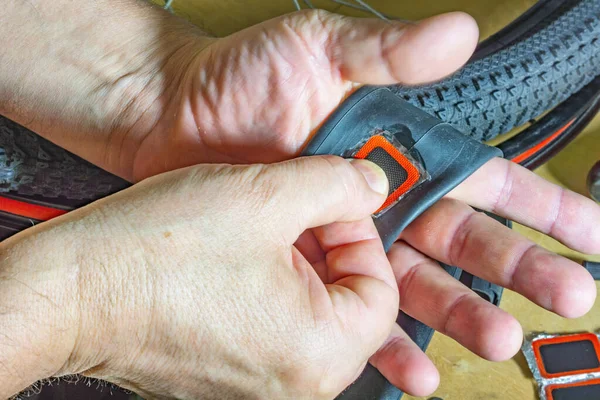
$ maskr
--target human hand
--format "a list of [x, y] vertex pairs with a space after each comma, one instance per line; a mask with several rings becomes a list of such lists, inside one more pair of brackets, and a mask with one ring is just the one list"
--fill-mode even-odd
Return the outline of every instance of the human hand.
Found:
[[[211, 399], [256, 398], [332, 398], [356, 378], [368, 360], [389, 334], [397, 314], [398, 292], [392, 270], [370, 216], [384, 201], [388, 183], [382, 170], [367, 161], [347, 161], [335, 156], [298, 159], [278, 164], [244, 166], [204, 165], [171, 172], [146, 180], [133, 187], [60, 218], [35, 227], [2, 243], [3, 262], [0, 269], [0, 398], [4, 398], [40, 378], [76, 373], [108, 380], [148, 398], [194, 398]], [[326, 245], [326, 259], [310, 262], [293, 245], [302, 232], [314, 227]]]
[[155, 116], [150, 131], [137, 133], [144, 138], [136, 148], [135, 156], [124, 173], [136, 180], [164, 171], [198, 163], [226, 162], [231, 163], [277, 162], [297, 156], [314, 132], [340, 103], [358, 86], [364, 84], [417, 84], [436, 80], [452, 73], [468, 60], [478, 41], [477, 26], [471, 17], [462, 13], [452, 13], [431, 18], [414, 25], [371, 19], [350, 18], [320, 10], [313, 10], [290, 14], [257, 25], [222, 39], [214, 39], [194, 55], [181, 72], [180, 89], [165, 102], [159, 115]]
[[[596, 297], [596, 286], [590, 274], [579, 264], [546, 250], [482, 213], [477, 212], [470, 206], [502, 216], [549, 235], [572, 249], [591, 254], [600, 254], [600, 231], [596, 228], [600, 218], [600, 208], [591, 200], [552, 184], [520, 166], [504, 159], [493, 159], [407, 227], [388, 253], [399, 286], [401, 310], [451, 338], [481, 357], [493, 361], [507, 360], [519, 351], [523, 338], [522, 327], [513, 316], [486, 301], [446, 273], [435, 260], [457, 266], [474, 275], [515, 291], [542, 307], [564, 317], [575, 318], [584, 315], [592, 306]], [[435, 366], [397, 325], [385, 344], [371, 361], [392, 383], [410, 393], [422, 396], [428, 395], [436, 389], [439, 379]]]
[[369, 19], [350, 18], [321, 11], [305, 11], [282, 16], [221, 39], [211, 38], [192, 25], [147, 3], [127, 0], [98, 0], [82, 7], [67, 0], [57, 0], [36, 5], [34, 20], [28, 3], [10, 3], [5, 10], [7, 24], [0, 26], [0, 46], [7, 50], [0, 69], [0, 113], [24, 125], [54, 142], [111, 172], [132, 181], [174, 169], [201, 163], [259, 163], [282, 161], [296, 156], [318, 126], [356, 86], [363, 84], [417, 83], [436, 80], [455, 71], [469, 58], [478, 40], [477, 26], [471, 17], [461, 13], [453, 13], [431, 18], [412, 25]]

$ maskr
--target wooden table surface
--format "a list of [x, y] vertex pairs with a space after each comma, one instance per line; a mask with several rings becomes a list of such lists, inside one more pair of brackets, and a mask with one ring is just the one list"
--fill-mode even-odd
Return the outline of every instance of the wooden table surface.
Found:
[[[435, 395], [445, 400], [473, 400], [512, 399], [527, 400], [537, 398], [533, 381], [522, 354], [504, 363], [493, 363], [482, 360], [447, 337], [436, 333], [427, 352], [441, 372], [441, 384]], [[215, 36], [223, 36], [273, 17], [293, 11], [292, 0], [175, 0], [173, 7], [177, 14], [189, 20]], [[434, 1], [368, 0], [372, 6], [388, 14], [411, 20], [415, 20], [446, 11], [460, 10], [468, 12], [476, 18], [480, 26], [482, 39], [489, 36], [519, 15], [536, 0], [440, 0]], [[583, 135], [550, 162], [535, 171], [546, 178], [578, 192], [585, 193], [585, 180], [588, 169], [600, 158], [600, 118], [596, 118]], [[600, 330], [600, 300], [588, 315], [576, 320], [566, 320], [536, 307], [516, 293], [505, 291], [501, 307], [517, 317], [525, 331], [570, 332]], [[517, 225], [516, 229], [548, 249], [577, 260], [594, 258], [571, 251], [548, 237]], [[317, 7], [349, 15], [368, 16], [364, 13], [324, 0], [312, 0]], [[406, 395], [405, 399], [417, 399]]]

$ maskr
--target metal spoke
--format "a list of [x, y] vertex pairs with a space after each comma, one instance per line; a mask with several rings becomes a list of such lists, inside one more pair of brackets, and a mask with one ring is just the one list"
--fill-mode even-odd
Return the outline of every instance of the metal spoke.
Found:
[[333, 1], [335, 3], [346, 6], [352, 8], [364, 11], [369, 11], [360, 5], [342, 0], [330, 0]]
[[371, 6], [363, 0], [354, 0], [355, 2], [348, 1], [344, 0], [330, 0], [337, 4], [345, 6], [351, 8], [363, 11], [368, 12], [380, 18], [385, 21], [392, 20], [408, 24], [414, 24], [414, 22], [412, 21], [401, 19], [393, 16], [387, 15], [377, 10]]
[[354, 1], [373, 14], [379, 18], [385, 21], [389, 21], [389, 20], [386, 16], [381, 13], [364, 1], [362, 0], [354, 0]]

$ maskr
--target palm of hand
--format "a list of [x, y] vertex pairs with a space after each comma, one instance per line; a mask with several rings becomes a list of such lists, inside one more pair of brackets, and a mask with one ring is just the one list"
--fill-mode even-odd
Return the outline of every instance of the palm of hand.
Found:
[[[180, 167], [201, 163], [267, 163], [285, 160], [297, 155], [315, 130], [349, 93], [353, 88], [362, 83], [389, 84], [400, 81], [414, 83], [440, 78], [456, 69], [468, 58], [475, 44], [473, 24], [462, 15], [444, 16], [404, 31], [380, 21], [367, 21], [358, 26], [351, 19], [319, 12], [308, 12], [285, 16], [248, 29], [226, 38], [213, 40], [197, 54], [183, 73], [181, 89], [166, 102], [160, 120], [142, 142], [136, 155], [132, 174], [135, 180]], [[430, 45], [428, 52], [420, 52], [419, 45], [425, 40], [430, 41], [437, 32], [460, 23], [464, 34]], [[443, 59], [444, 64], [434, 62]], [[450, 55], [448, 48], [455, 49]]]

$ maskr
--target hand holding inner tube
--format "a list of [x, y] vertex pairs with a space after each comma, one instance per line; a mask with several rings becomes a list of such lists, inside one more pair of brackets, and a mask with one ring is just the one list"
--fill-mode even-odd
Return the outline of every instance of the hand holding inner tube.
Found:
[[[143, 4], [118, 3], [130, 20], [111, 30], [93, 23], [65, 30], [77, 34], [52, 41], [52, 19], [29, 29], [51, 29], [36, 36], [61, 50], [31, 54], [35, 46], [6, 58], [31, 67], [0, 111], [103, 167], [135, 182], [180, 167], [205, 164], [151, 178], [128, 190], [3, 242], [0, 282], [0, 366], [0, 394], [8, 396], [39, 378], [73, 372], [104, 378], [137, 391], [167, 397], [228, 397], [334, 396], [356, 376], [367, 359], [394, 384], [418, 396], [432, 392], [440, 379], [434, 366], [393, 322], [398, 307], [490, 360], [505, 360], [517, 352], [523, 334], [516, 319], [487, 303], [444, 274], [432, 260], [440, 260], [517, 291], [543, 307], [566, 317], [578, 317], [590, 309], [596, 295], [593, 280], [581, 266], [540, 248], [469, 207], [491, 211], [548, 234], [580, 252], [600, 253], [600, 209], [591, 201], [557, 187], [504, 160], [493, 159], [409, 226], [385, 256], [368, 215], [382, 205], [360, 176], [337, 158], [300, 159], [271, 166], [257, 165], [295, 158], [326, 117], [360, 84], [415, 83], [440, 79], [465, 63], [477, 42], [477, 29], [471, 18], [461, 13], [446, 14], [409, 26], [375, 20], [356, 20], [321, 12], [302, 12], [278, 18], [222, 39], [207, 38], [184, 22]], [[58, 7], [55, 0], [38, 6], [74, 25], [94, 14], [92, 4], [75, 18], [75, 9]], [[103, 51], [121, 30], [128, 34], [110, 58]], [[245, 167], [211, 166], [207, 163], [253, 164]], [[81, 63], [67, 68], [60, 63], [73, 58]], [[61, 71], [60, 79], [45, 79], [50, 71]], [[87, 40], [89, 51], [79, 52], [81, 40]], [[3, 12], [14, 13], [18, 3], [8, 5]], [[178, 34], [158, 35], [158, 27]]]

